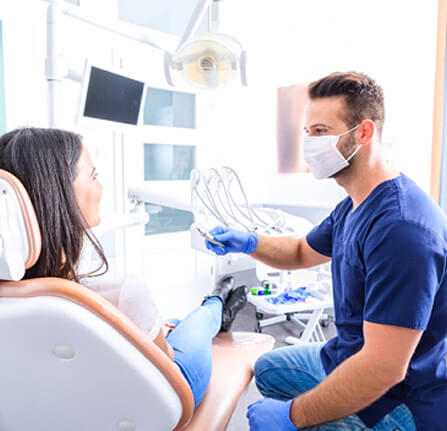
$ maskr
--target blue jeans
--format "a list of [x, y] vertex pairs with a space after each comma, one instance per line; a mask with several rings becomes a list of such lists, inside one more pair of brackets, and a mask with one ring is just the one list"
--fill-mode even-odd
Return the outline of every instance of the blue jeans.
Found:
[[[264, 397], [282, 400], [290, 400], [311, 389], [320, 383], [327, 376], [320, 358], [320, 353], [323, 343], [286, 347], [269, 352], [260, 357], [255, 364], [255, 376], [257, 387]], [[367, 427], [359, 417], [355, 414], [336, 421], [317, 426], [305, 428], [306, 431], [417, 431], [411, 412], [404, 404], [400, 404], [371, 429]]]
[[171, 320], [177, 326], [171, 331], [167, 337], [167, 341], [173, 348], [175, 355], [174, 362], [178, 365], [191, 388], [194, 398], [195, 408], [202, 399], [207, 389], [211, 377], [212, 367], [212, 361], [211, 348], [212, 340], [220, 330], [222, 321], [222, 311], [223, 305], [220, 299], [213, 297], [206, 300], [203, 305], [197, 308], [181, 321], [177, 320]]

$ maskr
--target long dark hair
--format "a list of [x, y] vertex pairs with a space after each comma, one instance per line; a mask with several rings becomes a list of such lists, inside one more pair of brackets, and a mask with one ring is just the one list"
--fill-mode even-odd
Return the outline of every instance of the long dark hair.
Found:
[[77, 164], [82, 150], [82, 141], [80, 136], [72, 132], [56, 129], [32, 128], [21, 128], [7, 133], [0, 138], [0, 168], [10, 172], [22, 182], [29, 195], [35, 209], [42, 236], [42, 248], [40, 256], [36, 264], [26, 271], [24, 278], [49, 277], [58, 277], [78, 281], [83, 276], [77, 273], [77, 269], [85, 236], [91, 242], [102, 262], [98, 269], [87, 275], [96, 275], [101, 268], [105, 268], [102, 274], [108, 270], [108, 264], [103, 250], [99, 242], [89, 230], [78, 204], [74, 190], [73, 183], [77, 175]]

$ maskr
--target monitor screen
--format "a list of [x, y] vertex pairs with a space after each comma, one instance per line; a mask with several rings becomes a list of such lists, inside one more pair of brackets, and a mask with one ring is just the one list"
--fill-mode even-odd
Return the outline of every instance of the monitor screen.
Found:
[[92, 66], [90, 70], [90, 77], [86, 97], [83, 115], [87, 117], [135, 125], [137, 124], [143, 95], [144, 83], [133, 79]]

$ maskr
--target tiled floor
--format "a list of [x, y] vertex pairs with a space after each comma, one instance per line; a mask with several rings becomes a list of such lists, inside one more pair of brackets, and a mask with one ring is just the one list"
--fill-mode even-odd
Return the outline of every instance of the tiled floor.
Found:
[[[269, 326], [263, 329], [263, 333], [272, 335], [275, 339], [275, 348], [289, 345], [284, 341], [287, 336], [294, 336], [298, 337], [300, 334], [298, 325], [292, 321], [286, 321], [279, 324]], [[236, 318], [232, 328], [233, 331], [253, 331], [256, 323], [255, 313], [255, 309], [253, 305], [249, 304], [236, 316]], [[335, 335], [335, 328], [333, 324], [328, 327], [323, 329], [326, 339], [328, 339]], [[269, 317], [267, 314], [265, 317]]]

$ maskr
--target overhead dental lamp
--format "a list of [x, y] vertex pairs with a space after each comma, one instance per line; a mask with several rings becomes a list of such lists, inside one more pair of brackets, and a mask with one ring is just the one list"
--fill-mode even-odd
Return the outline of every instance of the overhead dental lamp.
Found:
[[165, 68], [166, 78], [169, 84], [173, 85], [171, 74], [171, 69], [178, 71], [189, 84], [200, 89], [217, 89], [225, 86], [235, 79], [238, 74], [241, 80], [242, 85], [247, 86], [246, 75], [246, 54], [237, 40], [229, 35], [216, 33], [209, 33], [186, 41], [174, 54], [167, 53], [165, 59]]
[[[165, 52], [164, 65], [166, 79], [170, 86], [174, 86], [171, 71], [176, 71], [192, 86], [202, 89], [216, 89], [226, 86], [239, 75], [242, 85], [247, 86], [246, 71], [246, 54], [238, 40], [229, 35], [217, 32], [218, 22], [218, 9], [220, 0], [199, 0], [195, 10], [174, 53]], [[193, 38], [191, 36], [199, 24], [207, 7], [209, 11], [209, 32]]]

